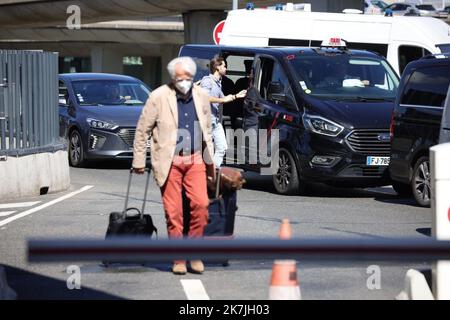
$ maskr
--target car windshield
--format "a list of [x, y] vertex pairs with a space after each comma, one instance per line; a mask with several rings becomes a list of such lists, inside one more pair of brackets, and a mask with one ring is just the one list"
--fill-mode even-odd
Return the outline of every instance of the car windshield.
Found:
[[338, 54], [334, 55], [323, 55], [304, 57], [298, 57], [290, 61], [294, 69], [299, 78], [299, 86], [306, 94], [320, 98], [327, 99], [351, 99], [390, 100], [394, 99], [398, 88], [399, 80], [396, 74], [386, 61], [380, 59], [364, 57], [357, 57], [347, 54]]
[[103, 80], [83, 80], [81, 81], [73, 81], [72, 83], [75, 95], [80, 105], [90, 106], [91, 105], [99, 106], [108, 105], [108, 106], [115, 105], [144, 105], [150, 93], [150, 92], [142, 83], [135, 81]]
[[450, 44], [439, 44], [441, 45], [437, 45], [437, 46], [441, 51], [441, 53], [450, 53]]

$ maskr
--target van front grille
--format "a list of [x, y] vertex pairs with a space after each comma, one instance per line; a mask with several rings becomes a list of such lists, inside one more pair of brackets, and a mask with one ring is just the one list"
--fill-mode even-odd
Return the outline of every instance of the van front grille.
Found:
[[384, 130], [354, 130], [346, 137], [346, 141], [349, 146], [354, 152], [362, 154], [373, 155], [389, 155], [391, 143], [390, 142], [389, 130], [388, 129]]

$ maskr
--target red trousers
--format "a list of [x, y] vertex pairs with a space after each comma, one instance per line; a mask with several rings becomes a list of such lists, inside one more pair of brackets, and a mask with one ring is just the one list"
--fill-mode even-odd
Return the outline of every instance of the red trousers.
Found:
[[207, 192], [206, 173], [206, 167], [200, 152], [192, 155], [183, 157], [176, 155], [173, 160], [171, 168], [166, 182], [161, 189], [162, 196], [166, 219], [169, 238], [183, 238], [183, 215], [182, 188], [184, 187], [187, 197], [190, 201], [190, 208], [191, 214], [190, 219], [189, 238], [198, 238], [203, 236], [203, 232], [207, 222], [209, 201]]

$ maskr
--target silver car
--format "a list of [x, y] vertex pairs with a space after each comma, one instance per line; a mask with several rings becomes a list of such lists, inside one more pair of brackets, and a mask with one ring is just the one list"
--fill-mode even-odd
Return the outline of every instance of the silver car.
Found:
[[438, 18], [442, 16], [441, 15], [439, 12], [433, 5], [429, 4], [419, 4], [415, 6], [418, 9], [421, 16], [430, 17], [434, 17]]
[[444, 110], [441, 124], [439, 140], [439, 143], [445, 143], [450, 142], [450, 86], [449, 88], [445, 102], [444, 106]]

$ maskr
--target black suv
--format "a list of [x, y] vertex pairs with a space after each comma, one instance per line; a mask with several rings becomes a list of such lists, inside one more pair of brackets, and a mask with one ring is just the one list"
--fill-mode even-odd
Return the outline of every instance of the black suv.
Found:
[[[239, 129], [247, 130], [252, 128], [268, 132], [268, 137], [276, 128], [279, 135], [278, 164], [272, 172], [274, 186], [280, 194], [301, 193], [305, 188], [305, 182], [311, 181], [351, 187], [362, 187], [390, 185], [388, 169], [390, 150], [389, 126], [391, 114], [399, 83], [398, 77], [386, 60], [378, 54], [359, 50], [348, 50], [342, 46], [264, 48], [193, 45], [185, 45], [180, 52], [180, 56], [192, 56], [198, 65], [196, 80], [208, 74], [208, 61], [217, 54], [224, 57], [228, 67], [227, 78], [222, 80], [224, 94], [237, 92], [242, 89], [247, 89], [247, 96], [236, 104], [223, 106], [223, 114], [231, 121], [225, 121], [225, 129], [235, 129], [227, 132], [228, 142], [234, 141], [229, 135]], [[258, 159], [257, 164], [247, 163], [238, 165], [248, 170], [259, 170], [266, 164]], [[239, 150], [235, 148], [230, 159], [228, 151], [225, 164], [235, 161]], [[258, 146], [270, 144], [259, 137]], [[340, 43], [337, 39], [333, 39], [332, 43]], [[268, 153], [272, 158], [276, 152]], [[245, 153], [246, 162], [250, 158]]]
[[429, 148], [438, 143], [440, 127], [445, 99], [450, 82], [450, 57], [442, 55], [431, 55], [410, 63], [403, 73], [396, 101], [391, 123], [391, 153], [390, 174], [393, 181], [393, 187], [399, 194], [406, 195], [413, 194], [417, 202], [423, 206], [430, 206], [431, 190], [429, 154]]

